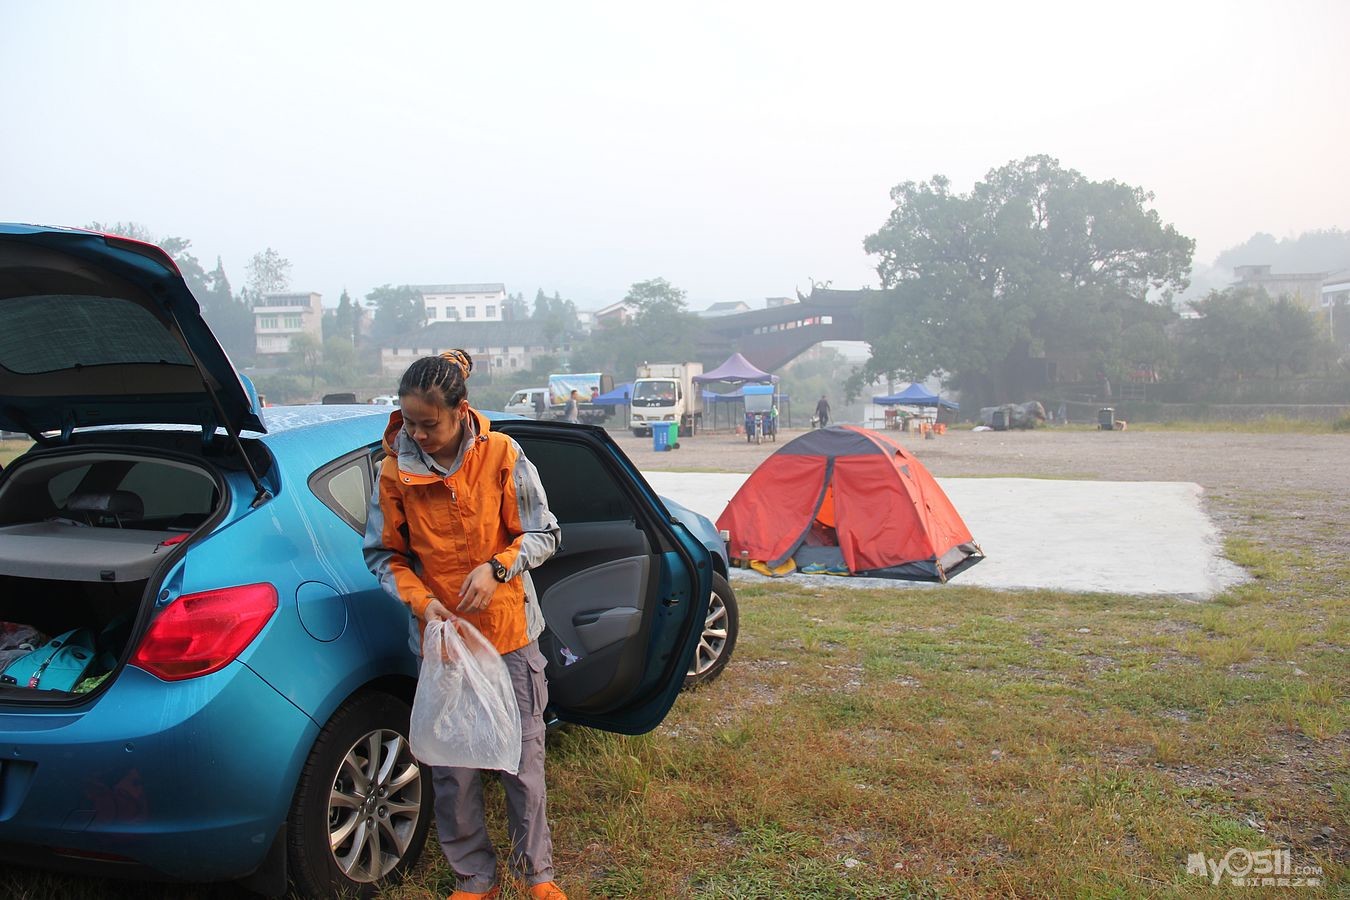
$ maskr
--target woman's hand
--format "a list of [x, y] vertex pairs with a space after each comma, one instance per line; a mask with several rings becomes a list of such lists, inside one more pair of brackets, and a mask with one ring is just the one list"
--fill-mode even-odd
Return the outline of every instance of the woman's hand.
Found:
[[491, 564], [486, 562], [474, 568], [464, 580], [459, 591], [460, 604], [456, 607], [458, 612], [478, 612], [487, 608], [495, 591], [499, 584], [494, 577]]
[[423, 620], [428, 623], [435, 621], [448, 620], [454, 620], [453, 615], [441, 601], [433, 597], [431, 598], [422, 615]]

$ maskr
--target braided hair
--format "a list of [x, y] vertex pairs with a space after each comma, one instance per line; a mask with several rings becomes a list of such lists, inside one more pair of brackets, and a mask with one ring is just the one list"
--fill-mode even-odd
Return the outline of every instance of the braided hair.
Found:
[[400, 398], [411, 394], [422, 395], [444, 404], [447, 409], [454, 410], [467, 396], [466, 382], [473, 368], [472, 358], [467, 351], [460, 349], [451, 349], [437, 356], [424, 357], [417, 360], [406, 370], [400, 381], [398, 392]]

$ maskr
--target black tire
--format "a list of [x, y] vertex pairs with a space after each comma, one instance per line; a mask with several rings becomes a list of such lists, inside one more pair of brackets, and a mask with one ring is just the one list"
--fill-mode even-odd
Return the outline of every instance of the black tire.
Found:
[[[306, 898], [372, 897], [382, 888], [401, 881], [421, 856], [432, 819], [432, 786], [430, 770], [417, 764], [408, 747], [410, 705], [388, 694], [371, 691], [354, 695], [332, 716], [315, 741], [299, 780], [288, 821], [288, 871], [295, 893]], [[378, 772], [392, 755], [395, 761], [382, 781], [357, 783], [364, 770]], [[336, 850], [329, 841], [333, 834], [346, 831]], [[336, 797], [351, 797], [351, 802], [334, 802]]]
[[633, 428], [632, 431], [634, 436], [639, 438], [645, 436], [645, 430], [637, 428]]
[[703, 633], [683, 686], [685, 690], [709, 683], [719, 676], [733, 655], [739, 628], [738, 604], [729, 582], [720, 574], [714, 573], [709, 609], [704, 624]]

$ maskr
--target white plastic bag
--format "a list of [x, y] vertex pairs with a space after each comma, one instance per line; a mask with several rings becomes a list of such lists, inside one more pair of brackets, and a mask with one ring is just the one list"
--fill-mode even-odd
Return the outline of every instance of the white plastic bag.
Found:
[[428, 622], [423, 638], [421, 668], [411, 714], [410, 743], [413, 756], [428, 765], [504, 770], [515, 775], [519, 769], [521, 750], [521, 725], [517, 702], [507, 666], [494, 646], [466, 620]]

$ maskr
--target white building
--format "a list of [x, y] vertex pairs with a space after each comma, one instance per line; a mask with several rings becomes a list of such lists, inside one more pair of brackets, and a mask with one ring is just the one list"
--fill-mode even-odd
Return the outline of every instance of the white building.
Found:
[[503, 309], [507, 296], [504, 284], [498, 283], [413, 285], [413, 289], [421, 294], [428, 324], [450, 321], [473, 322], [498, 322], [503, 320]]
[[571, 353], [571, 344], [554, 344], [545, 338], [541, 324], [529, 321], [515, 322], [499, 321], [495, 322], [449, 322], [431, 323], [419, 330], [383, 341], [380, 346], [381, 369], [386, 375], [399, 376], [412, 362], [421, 357], [436, 355], [453, 348], [465, 349], [473, 357], [474, 373], [488, 372], [510, 374], [533, 368], [535, 358], [542, 355], [555, 356]]
[[1321, 306], [1327, 308], [1350, 303], [1350, 269], [1329, 273], [1321, 284]]
[[321, 294], [313, 292], [267, 294], [254, 303], [253, 310], [256, 353], [260, 355], [272, 354], [276, 355], [288, 353], [291, 349], [291, 340], [295, 335], [303, 333], [310, 334], [317, 340], [322, 340], [322, 313]]

